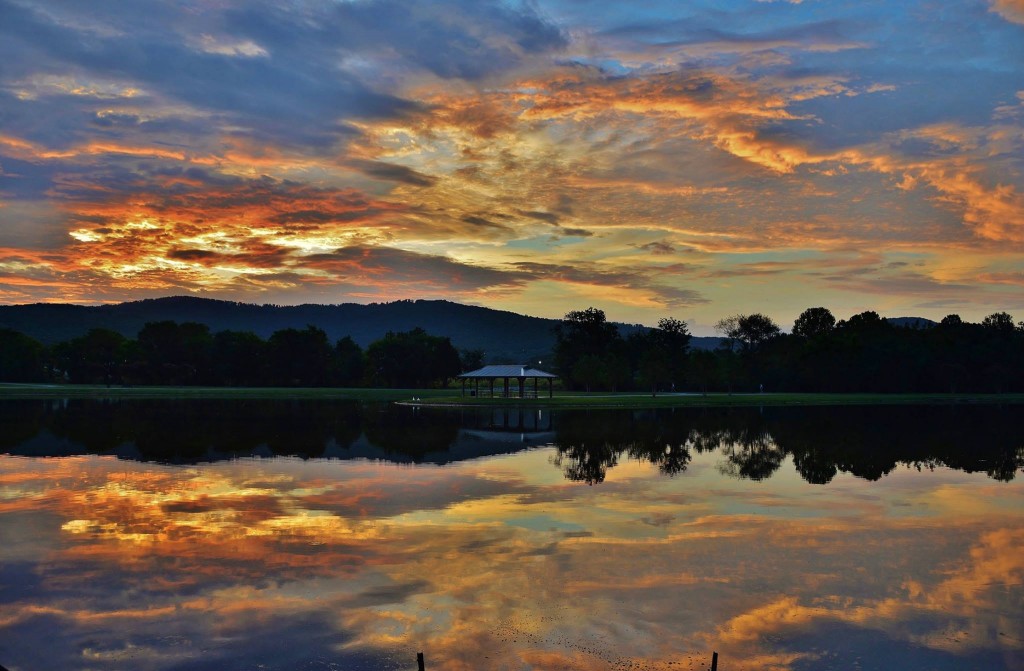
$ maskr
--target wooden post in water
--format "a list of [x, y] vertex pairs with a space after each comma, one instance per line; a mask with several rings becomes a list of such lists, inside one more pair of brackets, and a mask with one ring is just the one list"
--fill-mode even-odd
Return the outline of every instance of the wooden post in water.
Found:
[[418, 671], [425, 671], [424, 653], [418, 651], [417, 656]]
[[[713, 652], [713, 654], [711, 666], [711, 671], [717, 671], [718, 659], [718, 654], [717, 652]], [[422, 671], [422, 667], [421, 666], [421, 671]]]

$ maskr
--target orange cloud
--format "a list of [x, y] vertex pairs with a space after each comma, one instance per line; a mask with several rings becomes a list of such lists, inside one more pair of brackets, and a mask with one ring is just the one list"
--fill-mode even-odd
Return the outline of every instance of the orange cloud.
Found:
[[1024, 24], [1024, 0], [990, 0], [991, 6], [990, 10], [999, 14], [1007, 20], [1015, 23]]
[[0, 146], [6, 147], [9, 154], [17, 158], [30, 161], [67, 159], [82, 156], [92, 156], [112, 154], [119, 155], [166, 159], [180, 161], [186, 160], [187, 155], [183, 152], [154, 147], [124, 145], [111, 142], [92, 142], [62, 150], [48, 149], [39, 144], [12, 136], [0, 135]]
[[[810, 602], [797, 596], [786, 596], [753, 608], [731, 619], [720, 628], [717, 640], [730, 649], [758, 646], [759, 641], [785, 636], [788, 632], [804, 630], [830, 622], [840, 622], [894, 633], [904, 628], [900, 623], [918, 618], [924, 613], [935, 613], [938, 622], [958, 620], [968, 623], [968, 629], [953, 630], [937, 629], [924, 634], [905, 633], [916, 644], [955, 652], [967, 647], [1006, 647], [1024, 649], [1024, 642], [1014, 634], [994, 635], [991, 622], [981, 622], [983, 612], [1000, 610], [1003, 606], [994, 602], [1006, 599], [1000, 586], [1019, 586], [1024, 575], [1024, 564], [1020, 558], [1024, 534], [1015, 529], [999, 529], [984, 534], [971, 550], [969, 559], [936, 584], [925, 585], [915, 582], [905, 583], [901, 596], [862, 602], [838, 598], [816, 598]], [[771, 668], [789, 669], [788, 662]]]

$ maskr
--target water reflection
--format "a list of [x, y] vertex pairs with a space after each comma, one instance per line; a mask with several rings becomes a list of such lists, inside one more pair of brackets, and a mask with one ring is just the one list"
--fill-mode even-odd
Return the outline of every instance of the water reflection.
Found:
[[617, 671], [698, 669], [718, 649], [725, 668], [792, 670], [833, 668], [1024, 669], [1024, 482], [1011, 480], [1021, 458], [1010, 411], [997, 408], [533, 413], [441, 413], [341, 404], [203, 404], [147, 407], [130, 404], [28, 404], [3, 408], [5, 450], [62, 458], [0, 457], [0, 663], [12, 671], [43, 668], [142, 670], [238, 668], [407, 670], [423, 649], [430, 668], [458, 671], [543, 669]]
[[397, 462], [442, 463], [511, 452], [543, 444], [558, 448], [554, 462], [570, 480], [599, 484], [622, 459], [643, 460], [670, 476], [685, 471], [694, 453], [719, 452], [722, 474], [757, 481], [771, 477], [788, 458], [807, 483], [826, 484], [842, 471], [875, 481], [901, 465], [930, 469], [943, 465], [1009, 482], [1024, 465], [1024, 442], [1015, 408], [995, 406], [851, 407], [569, 411], [524, 408], [433, 410], [392, 405], [364, 406], [353, 402], [192, 400], [162, 401], [22, 401], [0, 402], [0, 451], [21, 455], [52, 456], [91, 453], [171, 463], [196, 463], [243, 456], [282, 456], [380, 459]]

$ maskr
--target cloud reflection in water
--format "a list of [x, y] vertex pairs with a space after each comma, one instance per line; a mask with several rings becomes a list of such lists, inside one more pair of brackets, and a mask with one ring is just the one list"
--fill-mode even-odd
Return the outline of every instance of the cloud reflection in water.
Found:
[[564, 478], [565, 451], [552, 446], [443, 466], [275, 457], [170, 466], [89, 455], [46, 459], [0, 456], [0, 662], [12, 670], [39, 668], [169, 669], [231, 667], [409, 669], [418, 649], [426, 651], [430, 669], [697, 669], [716, 649], [732, 668], [762, 669], [879, 668], [903, 661], [933, 668], [1020, 668], [1024, 663], [1024, 629], [1020, 612], [1024, 575], [1024, 486], [944, 468], [921, 472], [900, 465], [874, 483], [840, 471], [827, 486], [809, 485], [788, 463], [760, 482], [726, 476], [739, 447], [735, 441], [720, 451], [695, 451], [671, 479], [658, 462], [625, 451], [594, 486]]

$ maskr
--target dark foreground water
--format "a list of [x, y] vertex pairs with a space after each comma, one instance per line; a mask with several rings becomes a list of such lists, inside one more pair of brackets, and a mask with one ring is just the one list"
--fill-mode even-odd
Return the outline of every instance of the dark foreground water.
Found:
[[722, 671], [741, 669], [1023, 669], [1024, 661], [1024, 425], [1019, 407], [784, 408], [631, 412], [431, 411], [325, 402], [21, 401], [0, 403], [0, 663], [12, 671], [43, 669], [416, 669], [416, 652], [424, 651], [428, 670], [577, 670], [706, 669], [715, 649]]

